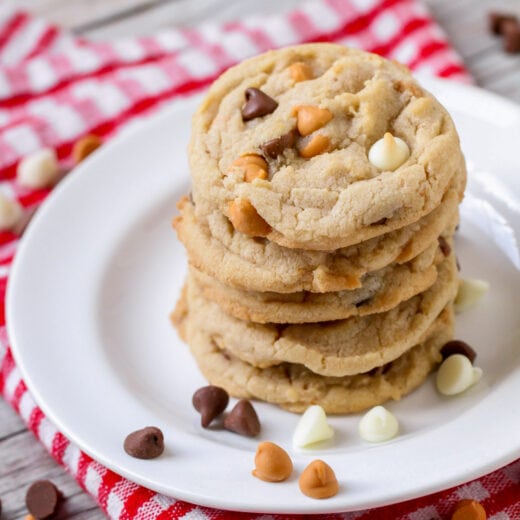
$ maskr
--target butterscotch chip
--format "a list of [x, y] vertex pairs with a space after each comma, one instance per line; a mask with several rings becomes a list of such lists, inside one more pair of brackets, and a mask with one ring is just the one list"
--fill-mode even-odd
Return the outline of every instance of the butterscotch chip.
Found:
[[334, 472], [328, 464], [318, 459], [313, 461], [305, 468], [300, 477], [299, 482], [299, 486], [302, 493], [312, 498], [318, 499], [329, 498], [336, 495], [339, 490], [339, 485]]
[[309, 65], [302, 62], [297, 62], [292, 64], [289, 68], [290, 75], [292, 79], [293, 79], [295, 83], [308, 80], [314, 77], [312, 69]]
[[74, 145], [72, 154], [74, 163], [77, 164], [84, 160], [86, 157], [92, 153], [102, 145], [102, 141], [101, 138], [93, 134], [87, 134], [78, 140]]
[[280, 482], [289, 478], [293, 470], [293, 464], [287, 452], [277, 445], [271, 442], [263, 442], [258, 445], [255, 460], [255, 468], [251, 473], [256, 477], [262, 480], [270, 482]]
[[465, 499], [458, 502], [452, 515], [451, 520], [486, 520], [487, 516], [486, 512], [483, 506], [478, 502], [474, 500], [469, 499]]
[[249, 200], [245, 199], [236, 199], [230, 202], [228, 208], [228, 216], [233, 226], [236, 230], [253, 237], [264, 237], [268, 235], [271, 230], [271, 228], [259, 214]]
[[330, 121], [333, 117], [332, 113], [327, 109], [323, 109], [316, 106], [308, 105], [302, 105], [294, 108], [293, 112], [297, 117], [297, 127], [300, 135], [305, 136], [309, 135], [316, 130], [321, 128]]
[[244, 180], [247, 182], [251, 182], [257, 178], [263, 179], [267, 179], [268, 175], [268, 164], [262, 156], [255, 154], [246, 154], [235, 160], [231, 165], [231, 167], [238, 167], [244, 170]]
[[324, 153], [329, 148], [330, 142], [328, 137], [320, 134], [316, 134], [318, 135], [313, 136], [311, 140], [302, 148], [299, 151], [300, 156], [304, 158], [311, 158], [317, 155]]

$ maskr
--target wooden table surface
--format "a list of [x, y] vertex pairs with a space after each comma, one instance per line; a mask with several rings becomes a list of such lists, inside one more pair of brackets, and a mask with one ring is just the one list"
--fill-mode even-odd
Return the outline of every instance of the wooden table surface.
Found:
[[[160, 27], [176, 25], [192, 25], [206, 19], [233, 19], [262, 8], [263, 12], [290, 9], [298, 4], [299, 0], [234, 0], [12, 0], [12, 3], [70, 29], [73, 33], [95, 39], [109, 39], [130, 35], [150, 33]], [[56, 464], [5, 402], [0, 399], [0, 498], [3, 503], [3, 518], [7, 520], [23, 519], [26, 513], [24, 503], [25, 491], [32, 481], [43, 478], [50, 479], [65, 493], [67, 499], [57, 518], [73, 518], [77, 520], [98, 520], [105, 517], [92, 500], [61, 467]], [[486, 17], [488, 10], [502, 10], [520, 13], [520, 1], [511, 0], [426, 0], [434, 16], [446, 32], [479, 85], [520, 103], [520, 55], [508, 55], [502, 51], [500, 40], [487, 34]]]

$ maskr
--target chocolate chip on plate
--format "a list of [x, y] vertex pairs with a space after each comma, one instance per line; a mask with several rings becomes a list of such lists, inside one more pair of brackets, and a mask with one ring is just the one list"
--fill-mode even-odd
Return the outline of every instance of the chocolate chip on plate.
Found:
[[445, 344], [442, 348], [440, 352], [444, 359], [454, 354], [460, 354], [466, 356], [470, 361], [473, 365], [475, 359], [477, 355], [473, 348], [469, 346], [466, 342], [459, 340], [452, 340]]
[[224, 418], [224, 426], [226, 429], [245, 436], [254, 437], [260, 433], [260, 422], [257, 414], [251, 403], [247, 400], [244, 399], [239, 401], [228, 415]]
[[508, 21], [511, 22], [516, 22], [517, 18], [513, 14], [493, 11], [488, 14], [488, 23], [490, 32], [497, 35], [503, 34], [503, 24]]
[[509, 53], [516, 53], [520, 52], [520, 22], [517, 20], [513, 21], [507, 20], [501, 25], [502, 29], [502, 34], [504, 39], [503, 43], [505, 51]]
[[263, 143], [260, 147], [264, 154], [270, 158], [274, 159], [281, 155], [285, 149], [293, 147], [296, 141], [297, 131], [294, 129], [287, 133]]
[[161, 455], [164, 450], [164, 437], [162, 432], [158, 427], [149, 426], [131, 433], [127, 436], [124, 442], [124, 449], [126, 453], [133, 457], [141, 459], [152, 459]]
[[33, 516], [39, 520], [50, 518], [57, 510], [62, 500], [63, 495], [53, 483], [47, 480], [41, 480], [33, 483], [26, 492], [26, 505], [28, 510]]
[[242, 117], [243, 121], [248, 121], [255, 118], [270, 114], [277, 108], [278, 104], [276, 101], [259, 89], [255, 88], [248, 88], [245, 92], [245, 96], [246, 102], [242, 109]]
[[193, 395], [192, 402], [194, 407], [201, 415], [201, 426], [207, 428], [213, 420], [225, 410], [229, 401], [229, 395], [225, 390], [216, 386], [210, 385], [198, 389]]

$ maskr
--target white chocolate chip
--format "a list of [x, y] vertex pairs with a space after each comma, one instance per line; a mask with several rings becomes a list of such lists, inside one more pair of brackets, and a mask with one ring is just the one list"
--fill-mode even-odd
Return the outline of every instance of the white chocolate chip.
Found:
[[455, 311], [459, 313], [476, 306], [487, 292], [489, 288], [488, 282], [477, 279], [462, 279], [459, 284], [458, 292], [454, 303], [455, 307]]
[[17, 170], [17, 179], [20, 184], [25, 187], [35, 189], [39, 189], [52, 186], [59, 178], [60, 170], [55, 151], [49, 148], [44, 148], [27, 156], [20, 161]]
[[392, 135], [391, 133], [387, 132], [384, 137], [373, 144], [369, 151], [368, 157], [370, 162], [379, 169], [389, 171], [393, 171], [405, 162], [410, 157], [410, 151], [408, 145], [401, 139]]
[[334, 435], [334, 431], [327, 422], [327, 418], [325, 412], [321, 406], [317, 405], [313, 405], [308, 408], [299, 420], [293, 435], [293, 445], [298, 448], [302, 448], [315, 443], [329, 439]]
[[477, 382], [482, 376], [482, 369], [472, 366], [471, 361], [465, 356], [461, 354], [453, 354], [444, 360], [438, 370], [436, 380], [437, 391], [442, 394], [448, 396], [459, 394], [467, 389]]
[[15, 200], [9, 199], [4, 195], [0, 193], [0, 230], [2, 231], [9, 230], [16, 226], [23, 214], [23, 210], [20, 204]]
[[396, 436], [399, 430], [399, 424], [396, 418], [392, 413], [382, 406], [379, 405], [372, 408], [362, 417], [358, 427], [359, 434], [363, 440], [370, 442], [384, 442]]

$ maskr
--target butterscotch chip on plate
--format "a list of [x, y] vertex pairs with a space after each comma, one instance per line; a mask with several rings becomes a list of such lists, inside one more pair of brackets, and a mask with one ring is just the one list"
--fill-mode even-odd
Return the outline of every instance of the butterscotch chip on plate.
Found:
[[[203, 223], [216, 211], [227, 215], [229, 204], [237, 200], [247, 200], [266, 225], [265, 237], [285, 247], [320, 250], [333, 250], [362, 242], [411, 224], [435, 210], [455, 181], [464, 187], [466, 172], [458, 137], [450, 116], [438, 101], [420, 86], [405, 67], [376, 55], [332, 44], [307, 44], [269, 52], [245, 61], [229, 69], [213, 84], [194, 117], [189, 153], [196, 218]], [[247, 182], [242, 174], [229, 174], [231, 164], [243, 154], [261, 154], [269, 165], [269, 176], [261, 182]], [[373, 164], [369, 157], [370, 148], [386, 135], [405, 146], [408, 154]], [[279, 143], [272, 149], [265, 150], [265, 143]]]

